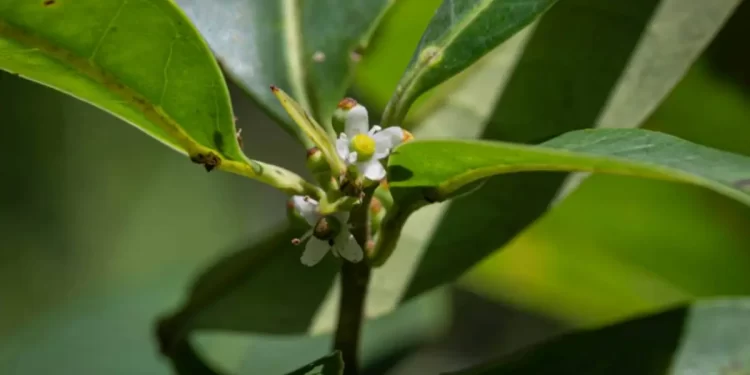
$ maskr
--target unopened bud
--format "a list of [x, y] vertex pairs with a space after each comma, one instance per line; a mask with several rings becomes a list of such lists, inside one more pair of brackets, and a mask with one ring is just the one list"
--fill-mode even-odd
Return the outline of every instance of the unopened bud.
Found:
[[306, 161], [307, 167], [313, 174], [317, 174], [325, 172], [331, 170], [321, 151], [317, 147], [313, 147], [307, 151]]
[[401, 131], [403, 132], [402, 143], [405, 143], [410, 141], [414, 139], [414, 138], [413, 134], [408, 131], [404, 129]]
[[337, 108], [334, 112], [333, 116], [332, 121], [333, 126], [336, 133], [341, 133], [345, 131], [348, 112], [353, 108], [358, 105], [357, 101], [351, 98], [345, 98], [339, 102]]

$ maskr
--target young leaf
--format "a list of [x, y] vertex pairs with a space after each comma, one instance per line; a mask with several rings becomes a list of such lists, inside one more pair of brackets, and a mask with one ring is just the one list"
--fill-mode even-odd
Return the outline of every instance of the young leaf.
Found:
[[591, 375], [618, 374], [675, 375], [735, 373], [740, 374], [750, 370], [750, 362], [747, 355], [750, 349], [750, 300], [746, 299], [703, 300], [702, 301], [598, 329], [571, 333], [516, 353], [493, 364], [487, 364], [451, 374], [458, 375], [501, 375], [505, 374], [524, 375], [553, 373]]
[[275, 86], [271, 86], [271, 90], [283, 107], [287, 113], [307, 137], [321, 152], [327, 161], [334, 175], [338, 175], [344, 172], [346, 168], [336, 151], [333, 141], [323, 128], [311, 117], [307, 113], [302, 106], [282, 90]]
[[530, 23], [556, 2], [556, 0], [529, 0], [525, 1], [503, 0], [444, 0], [442, 4], [433, 17], [419, 44], [410, 63], [388, 105], [383, 116], [383, 126], [401, 123], [413, 102], [423, 93], [461, 71]]
[[228, 91], [220, 71], [208, 48], [197, 32], [170, 0], [156, 0], [147, 2], [112, 0], [93, 0], [69, 1], [3, 0], [0, 6], [0, 68], [67, 93], [116, 115], [176, 150], [190, 156], [192, 160], [205, 165], [208, 170], [218, 168], [256, 178], [289, 191], [305, 191], [303, 180], [289, 171], [245, 159], [237, 140]]
[[[557, 4], [548, 11], [535, 28], [481, 136], [486, 139], [523, 143], [538, 143], [569, 131], [596, 126], [634, 127], [638, 125], [666, 95], [707, 44], [736, 6], [738, 1], [699, 3], [676, 0], [638, 0], [625, 3], [602, 0], [567, 0]], [[547, 210], [566, 178], [565, 173], [522, 173], [493, 177], [480, 192], [449, 204], [439, 225], [424, 230], [435, 234], [423, 251], [416, 251], [421, 260], [404, 298], [409, 298], [442, 283], [451, 282], [487, 255], [506, 244]], [[454, 129], [459, 117], [463, 127], [451, 131], [463, 131], [468, 105], [480, 102], [467, 99], [459, 100], [439, 111], [428, 122], [428, 126]], [[478, 211], [484, 211], [483, 220], [491, 224], [493, 229], [461, 225], [469, 218], [475, 218]], [[456, 247], [462, 248], [461, 257], [451, 257], [451, 270], [444, 269], [444, 254], [456, 254]], [[475, 91], [478, 98], [489, 96], [480, 89], [469, 87], [465, 91]], [[487, 202], [493, 202], [493, 210], [486, 210]]]
[[268, 90], [269, 85], [275, 85], [289, 92], [311, 114], [325, 125], [329, 122], [336, 105], [343, 97], [351, 79], [357, 61], [361, 59], [370, 37], [378, 22], [394, 0], [344, 0], [312, 1], [282, 0], [267, 1], [225, 0], [210, 2], [199, 0], [177, 0], [208, 41], [231, 78], [246, 90], [293, 134], [302, 135], [287, 119], [282, 108]]

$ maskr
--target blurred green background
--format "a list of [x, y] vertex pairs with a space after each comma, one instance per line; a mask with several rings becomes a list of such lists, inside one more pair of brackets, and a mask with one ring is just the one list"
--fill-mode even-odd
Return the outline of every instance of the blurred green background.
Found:
[[[0, 201], [0, 374], [168, 374], [169, 366], [159, 357], [151, 332], [154, 319], [177, 305], [193, 276], [217, 257], [285, 219], [284, 196], [277, 191], [230, 174], [208, 173], [135, 129], [90, 105], [3, 72], [0, 76], [3, 128], [0, 151], [3, 162]], [[462, 278], [451, 303], [441, 296], [411, 304], [396, 320], [383, 325], [385, 332], [408, 337], [410, 329], [430, 332], [405, 352], [373, 356], [371, 373], [406, 374], [419, 367], [422, 371], [452, 369], [538, 340], [567, 327], [600, 324], [701, 296], [750, 294], [750, 209], [716, 194], [694, 187], [621, 177], [593, 176], [504, 250], [497, 252]], [[750, 155], [750, 60], [741, 43], [750, 23], [749, 5], [745, 2], [709, 49], [644, 126], [719, 149]], [[371, 107], [371, 113], [383, 106], [410, 57], [392, 52], [415, 45], [430, 13], [416, 18], [416, 8], [406, 4], [379, 33], [370, 60], [364, 59], [353, 92]], [[304, 173], [304, 150], [274, 124], [237, 88], [231, 91], [248, 155]], [[325, 353], [328, 343], [319, 341], [296, 344], [273, 344], [265, 352], [246, 343], [236, 354], [223, 347], [215, 358], [243, 367], [241, 358], [266, 371], [275, 371], [273, 351], [310, 356], [302, 349], [316, 344]], [[382, 346], [395, 339], [384, 334], [375, 339]], [[487, 339], [468, 340], [479, 327]], [[404, 32], [402, 17], [412, 17]], [[440, 2], [431, 0], [420, 6], [435, 6]]]

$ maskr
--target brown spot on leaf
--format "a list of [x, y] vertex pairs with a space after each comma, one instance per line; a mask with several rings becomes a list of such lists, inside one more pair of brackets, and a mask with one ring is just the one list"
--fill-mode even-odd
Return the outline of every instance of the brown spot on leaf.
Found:
[[56, 4], [56, 0], [46, 0], [43, 2], [43, 6], [48, 7]]
[[197, 154], [191, 157], [191, 161], [195, 163], [203, 165], [207, 172], [209, 172], [221, 165], [221, 158], [215, 154], [210, 152], [206, 154]]
[[279, 89], [278, 87], [274, 85], [270, 85], [270, 88], [272, 92], [276, 92], [280, 90]]

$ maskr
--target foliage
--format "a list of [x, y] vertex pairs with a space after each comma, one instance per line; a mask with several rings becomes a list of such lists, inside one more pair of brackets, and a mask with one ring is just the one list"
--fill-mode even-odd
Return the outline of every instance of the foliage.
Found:
[[[359, 374], [362, 357], [361, 329], [418, 304], [443, 309], [446, 303], [425, 293], [452, 281], [516, 237], [574, 185], [567, 172], [605, 173], [702, 187], [750, 207], [750, 158], [653, 130], [637, 129], [673, 88], [740, 1], [694, 2], [639, 0], [622, 4], [599, 0], [534, 0], [354, 1], [158, 0], [0, 0], [0, 68], [86, 102], [127, 122], [209, 171], [225, 171], [259, 181], [287, 195], [286, 223], [257, 232], [246, 244], [201, 272], [181, 306], [155, 323], [158, 346], [178, 373], [217, 374], [227, 369], [202, 358], [210, 350], [195, 344], [202, 333], [332, 335], [334, 353], [310, 363], [281, 363], [293, 374]], [[742, 356], [748, 349], [747, 337], [734, 335], [748, 327], [745, 299], [694, 302], [660, 313], [592, 331], [572, 333], [497, 363], [466, 370], [465, 374], [544, 373], [566, 368], [584, 373], [682, 373], [726, 370], [725, 356]], [[267, 134], [254, 127], [239, 133], [224, 73], [303, 147], [278, 150], [277, 154], [306, 155], [304, 173], [244, 155], [244, 144], [262, 145]], [[324, 355], [319, 337], [312, 337], [306, 360]], [[200, 213], [208, 207], [185, 199], [196, 221], [212, 219]], [[346, 94], [359, 91], [375, 105], [369, 109]], [[419, 341], [428, 334], [401, 333], [402, 341]], [[414, 16], [425, 29], [404, 25], [405, 15]], [[210, 202], [217, 194], [209, 187], [199, 198]], [[385, 330], [381, 341], [391, 340], [395, 330]], [[406, 29], [412, 31], [403, 41], [395, 40]], [[740, 361], [731, 369], [739, 371], [749, 364]], [[582, 352], [597, 353], [593, 364]], [[261, 345], [271, 346], [272, 338], [260, 338]], [[648, 359], [640, 355], [648, 345]]]

